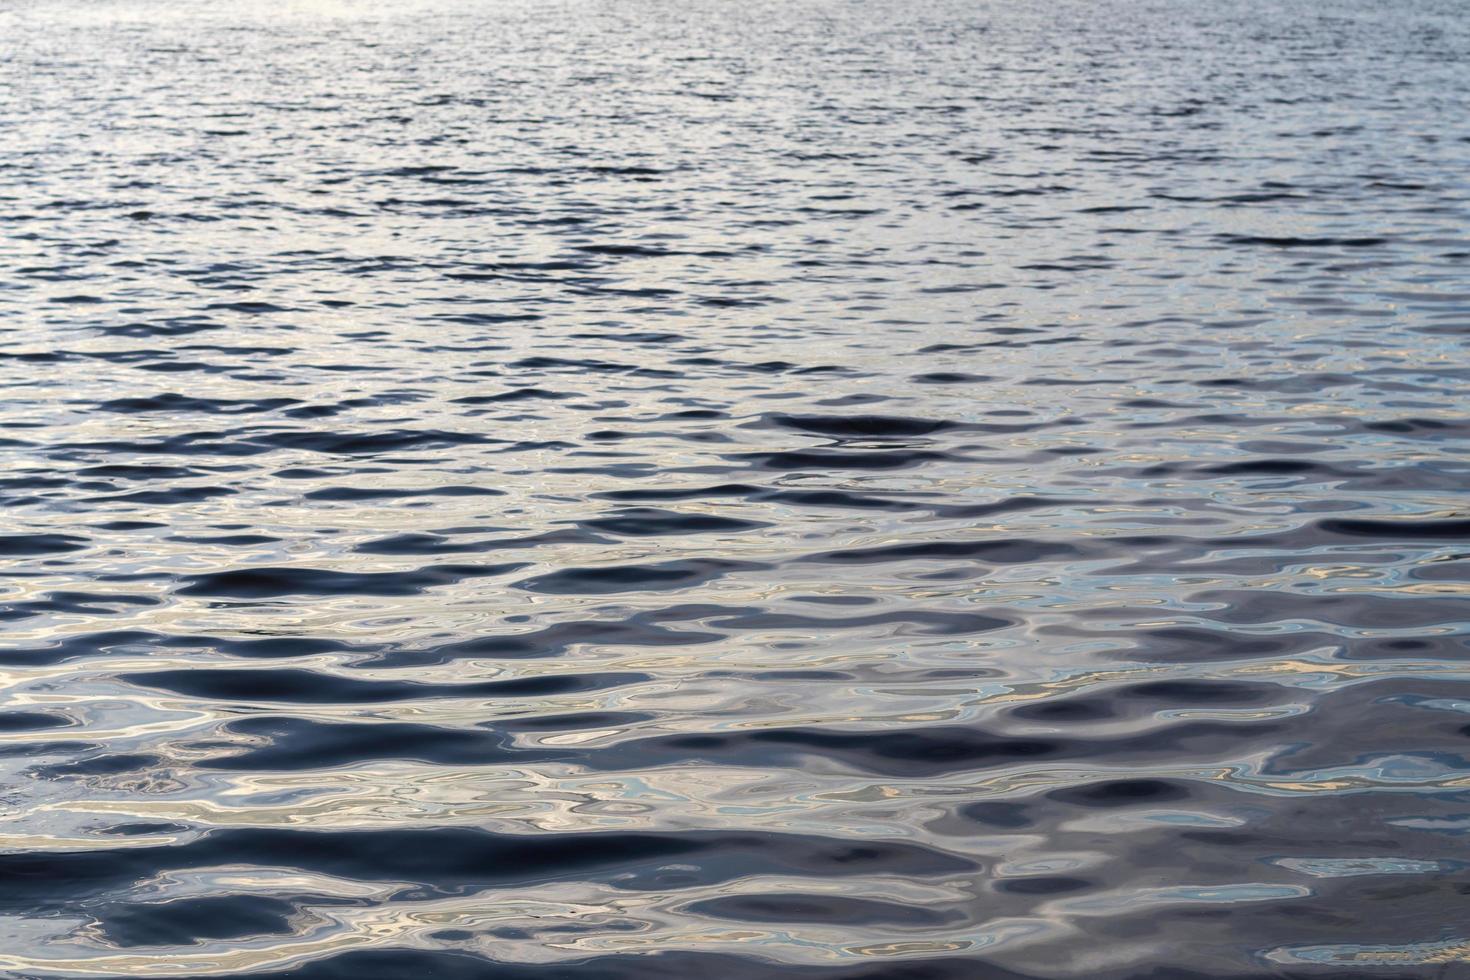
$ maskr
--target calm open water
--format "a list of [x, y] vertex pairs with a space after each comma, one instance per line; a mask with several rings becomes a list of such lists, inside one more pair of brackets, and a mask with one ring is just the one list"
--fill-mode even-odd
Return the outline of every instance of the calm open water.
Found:
[[1470, 18], [1460, 0], [1234, 2], [1034, 0], [205, 2], [194, 0], [0, 2], [0, 680], [0, 976], [503, 979], [1460, 977], [1470, 966], [1470, 551]]

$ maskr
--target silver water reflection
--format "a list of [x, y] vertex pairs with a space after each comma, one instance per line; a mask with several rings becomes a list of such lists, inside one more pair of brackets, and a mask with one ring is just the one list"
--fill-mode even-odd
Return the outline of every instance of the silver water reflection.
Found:
[[1457, 4], [1083, 3], [231, 3], [61, 0], [0, 5], [0, 393], [4, 838], [0, 856], [0, 971], [37, 976], [885, 977], [920, 961], [928, 977], [1320, 974], [1463, 963], [1468, 946], [1458, 915], [1467, 823], [1466, 514], [1470, 28]]

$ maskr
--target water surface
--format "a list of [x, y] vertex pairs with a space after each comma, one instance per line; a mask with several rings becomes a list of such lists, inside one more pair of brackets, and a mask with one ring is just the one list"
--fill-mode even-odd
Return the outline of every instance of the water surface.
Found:
[[0, 1], [0, 630], [1, 974], [8, 977], [572, 978], [1031, 978], [1444, 976], [1464, 968], [1470, 726], [1467, 644], [1470, 327], [1470, 22], [1458, 2], [713, 2], [187, 2], [180, 0]]

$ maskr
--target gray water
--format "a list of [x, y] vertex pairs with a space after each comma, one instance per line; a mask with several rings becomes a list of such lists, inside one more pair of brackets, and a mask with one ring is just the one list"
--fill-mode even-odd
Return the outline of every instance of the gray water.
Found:
[[1470, 960], [1465, 921], [1470, 792], [1467, 644], [1470, 20], [1459, 2], [956, 2], [714, 2], [0, 0], [0, 631], [1, 974], [7, 977], [573, 978], [1451, 977]]

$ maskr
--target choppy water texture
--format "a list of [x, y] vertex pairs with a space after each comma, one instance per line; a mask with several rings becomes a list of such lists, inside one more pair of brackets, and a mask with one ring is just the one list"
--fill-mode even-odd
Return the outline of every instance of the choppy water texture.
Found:
[[0, 10], [0, 447], [3, 451], [0, 974], [16, 977], [572, 978], [1450, 977], [1469, 963], [1470, 687], [1467, 683], [1470, 20], [1460, 2], [612, 2], [210, 3], [173, 0], [8, 0]]

